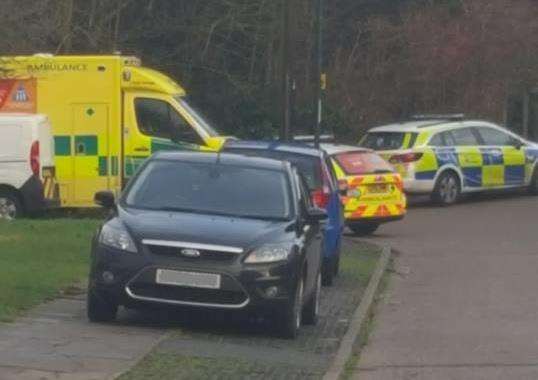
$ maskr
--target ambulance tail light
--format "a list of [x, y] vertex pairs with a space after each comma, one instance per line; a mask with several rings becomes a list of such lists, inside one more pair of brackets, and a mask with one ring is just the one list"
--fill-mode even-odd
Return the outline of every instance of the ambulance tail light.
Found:
[[40, 150], [39, 141], [34, 141], [31, 146], [30, 153], [30, 166], [33, 174], [37, 176], [41, 175], [40, 174]]
[[408, 163], [417, 161], [421, 159], [423, 155], [423, 153], [410, 152], [411, 153], [407, 153], [392, 155], [389, 160], [390, 163], [393, 164]]

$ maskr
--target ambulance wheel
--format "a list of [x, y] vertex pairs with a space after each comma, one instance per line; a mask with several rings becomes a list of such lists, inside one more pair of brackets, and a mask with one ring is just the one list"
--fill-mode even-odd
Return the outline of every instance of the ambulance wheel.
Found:
[[349, 229], [356, 235], [359, 236], [364, 236], [373, 234], [378, 228], [380, 224], [372, 223], [352, 223], [348, 224]]
[[23, 214], [23, 209], [22, 204], [16, 193], [12, 191], [8, 190], [0, 189], [0, 219], [9, 220], [13, 220], [19, 217]]
[[534, 171], [528, 190], [529, 194], [534, 195], [538, 195], [538, 166]]
[[449, 206], [457, 202], [460, 196], [461, 192], [460, 181], [457, 175], [454, 172], [448, 171], [441, 174], [436, 183], [432, 195], [432, 200], [439, 205], [444, 206]]

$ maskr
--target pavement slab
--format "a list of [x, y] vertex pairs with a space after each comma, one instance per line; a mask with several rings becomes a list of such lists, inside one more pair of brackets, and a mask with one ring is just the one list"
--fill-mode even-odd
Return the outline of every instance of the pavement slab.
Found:
[[164, 337], [166, 330], [147, 322], [138, 315], [124, 311], [120, 315], [117, 323], [109, 324], [90, 324], [85, 317], [85, 303], [84, 296], [69, 298], [60, 298], [37, 307], [26, 316], [18, 319], [14, 323], [0, 325], [0, 380], [18, 380], [81, 379], [94, 380], [111, 379], [132, 366]]

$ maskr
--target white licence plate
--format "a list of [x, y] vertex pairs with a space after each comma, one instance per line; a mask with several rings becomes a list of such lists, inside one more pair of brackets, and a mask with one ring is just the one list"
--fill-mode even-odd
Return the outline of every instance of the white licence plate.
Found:
[[217, 274], [203, 273], [158, 269], [156, 272], [156, 283], [160, 284], [169, 285], [199, 288], [217, 289], [220, 288], [221, 280], [221, 276]]

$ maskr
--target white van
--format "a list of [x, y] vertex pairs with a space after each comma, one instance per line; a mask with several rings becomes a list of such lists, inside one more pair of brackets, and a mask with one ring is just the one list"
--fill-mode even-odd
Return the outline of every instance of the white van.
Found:
[[49, 205], [53, 205], [58, 196], [58, 191], [55, 183], [54, 156], [54, 144], [50, 124], [47, 117], [43, 115], [27, 114], [1, 114], [0, 119], [0, 219], [14, 219], [23, 214], [31, 214], [41, 210]]

